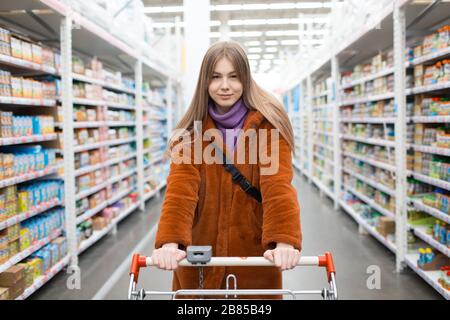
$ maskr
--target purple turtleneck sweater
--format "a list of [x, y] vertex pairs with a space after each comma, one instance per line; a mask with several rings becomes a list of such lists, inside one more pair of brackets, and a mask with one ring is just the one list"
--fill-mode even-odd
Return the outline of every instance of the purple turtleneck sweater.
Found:
[[231, 108], [228, 112], [224, 114], [220, 114], [217, 109], [214, 102], [210, 101], [208, 108], [209, 114], [214, 121], [216, 125], [217, 129], [221, 131], [226, 146], [229, 151], [234, 151], [237, 141], [239, 130], [242, 129], [245, 120], [248, 113], [248, 110], [241, 97]]

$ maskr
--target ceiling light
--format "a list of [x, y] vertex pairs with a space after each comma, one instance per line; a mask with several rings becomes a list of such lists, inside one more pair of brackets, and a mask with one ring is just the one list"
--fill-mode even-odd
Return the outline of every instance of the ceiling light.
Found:
[[266, 50], [266, 52], [271, 53], [273, 53], [278, 52], [278, 48], [276, 47], [267, 47]]
[[249, 48], [248, 51], [250, 53], [261, 53], [262, 51], [263, 50], [259, 47], [252, 47], [254, 48]]
[[275, 55], [273, 54], [264, 54], [264, 59], [274, 59], [275, 57]]
[[268, 40], [264, 42], [264, 45], [269, 46], [274, 46], [278, 45], [278, 41], [274, 40]]
[[[251, 4], [235, 4], [213, 5], [210, 6], [210, 11], [237, 11], [244, 10], [248, 11], [255, 10], [275, 10], [298, 9], [310, 9], [331, 8], [334, 6], [334, 2], [298, 2], [296, 3], [273, 3]], [[143, 8], [143, 12], [148, 14], [169, 13], [184, 12], [184, 6], [149, 6]]]
[[281, 45], [285, 45], [283, 46], [290, 45], [299, 45], [299, 40], [282, 40], [281, 43]]
[[248, 41], [250, 42], [246, 42], [245, 45], [248, 46], [260, 46], [261, 44], [261, 42], [259, 41]]
[[262, 57], [258, 54], [249, 54], [248, 57], [249, 60], [257, 60], [261, 58]]
[[183, 6], [166, 6], [162, 7], [158, 6], [157, 7], [151, 6], [153, 7], [144, 7], [143, 10], [144, 13], [172, 13], [183, 12], [184, 9]]

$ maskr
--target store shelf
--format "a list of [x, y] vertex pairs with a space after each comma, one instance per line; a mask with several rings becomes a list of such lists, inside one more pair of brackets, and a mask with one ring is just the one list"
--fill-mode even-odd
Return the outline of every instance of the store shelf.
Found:
[[435, 249], [439, 250], [442, 253], [448, 257], [450, 257], [450, 248], [445, 245], [442, 244], [435, 240], [432, 236], [427, 234], [426, 231], [427, 227], [417, 226], [409, 226], [409, 228], [413, 230], [415, 235], [420, 238], [431, 246]]
[[150, 116], [149, 116], [146, 118], [149, 120], [157, 120], [162, 121], [167, 120], [167, 117]]
[[106, 101], [105, 104], [107, 106], [110, 108], [119, 109], [130, 110], [134, 110], [137, 108], [133, 105], [127, 105], [123, 103], [111, 102]]
[[118, 191], [117, 195], [114, 196], [108, 200], [108, 205], [110, 205], [110, 206], [121, 200], [123, 198], [129, 194], [134, 191], [135, 188], [133, 187], [131, 187], [127, 189], [122, 191]]
[[319, 159], [324, 161], [325, 162], [329, 165], [334, 166], [334, 164], [333, 160], [325, 157], [316, 153], [313, 153], [314, 156]]
[[344, 168], [343, 171], [348, 174], [355, 177], [356, 178], [377, 189], [391, 196], [395, 197], [397, 195], [396, 194], [395, 190], [391, 189], [388, 187], [382, 184], [372, 180], [369, 178], [363, 175], [357, 173], [353, 171], [346, 168]]
[[411, 121], [415, 123], [449, 123], [450, 121], [450, 116], [416, 116], [409, 118]]
[[450, 156], [450, 149], [448, 148], [441, 148], [428, 146], [416, 145], [408, 145], [408, 147], [413, 149], [413, 150], [425, 153], [441, 155], [446, 156]]
[[317, 99], [322, 97], [326, 97], [328, 94], [328, 90], [326, 91], [321, 92], [318, 94], [313, 96], [313, 99]]
[[45, 73], [52, 74], [56, 74], [56, 70], [55, 68], [46, 66], [29, 61], [17, 58], [7, 55], [0, 54], [0, 64], [20, 68], [31, 71], [39, 71]]
[[76, 221], [76, 223], [77, 225], [83, 222], [100, 212], [108, 206], [108, 201], [105, 201], [94, 208], [87, 211], [83, 214], [79, 216], [77, 216]]
[[75, 173], [75, 177], [77, 177], [91, 172], [99, 170], [106, 167], [108, 165], [104, 163], [100, 163], [100, 164], [84, 167], [81, 168], [76, 170]]
[[109, 121], [108, 123], [107, 121], [107, 126], [112, 127], [126, 127], [135, 126], [136, 124], [135, 122], [131, 121]]
[[333, 133], [329, 132], [320, 131], [318, 130], [314, 130], [313, 133], [317, 135], [321, 135], [328, 136], [332, 137], [333, 135]]
[[126, 88], [122, 86], [114, 84], [110, 84], [104, 81], [104, 80], [93, 78], [87, 76], [74, 73], [72, 75], [73, 80], [94, 84], [101, 86], [107, 89], [112, 89], [116, 91], [124, 92], [125, 93], [134, 95], [135, 91], [128, 88]]
[[97, 149], [108, 146], [110, 142], [107, 140], [105, 141], [103, 141], [91, 144], [82, 145], [78, 145], [74, 147], [74, 152], [76, 153]]
[[137, 204], [134, 204], [128, 208], [121, 214], [115, 219], [115, 224], [117, 224], [119, 223], [129, 215], [133, 212], [138, 209], [139, 205], [139, 203], [135, 203]]
[[396, 118], [392, 117], [382, 118], [373, 117], [375, 118], [367, 117], [359, 117], [361, 118], [356, 117], [352, 117], [350, 118], [342, 118], [339, 120], [343, 123], [367, 123], [382, 124], [386, 123], [387, 124], [391, 124], [396, 122]]
[[136, 141], [136, 138], [134, 137], [130, 138], [126, 138], [122, 139], [112, 140], [108, 142], [108, 146], [118, 145], [123, 144], [134, 142]]
[[18, 176], [12, 178], [1, 180], [0, 181], [0, 188], [2, 188], [33, 180], [42, 177], [52, 174], [57, 173], [58, 171], [62, 166], [62, 164], [57, 164], [57, 165], [46, 168], [46, 169]]
[[[161, 183], [156, 189], [144, 195], [144, 202], [148, 201], [148, 200], [154, 196], [162, 189], [166, 186], [166, 182]], [[146, 180], [147, 182], [147, 179]]]
[[101, 239], [107, 234], [109, 233], [117, 226], [118, 222], [122, 220], [138, 208], [138, 204], [135, 204], [128, 208], [118, 216], [112, 220], [112, 221], [108, 226], [103, 229], [98, 231], [94, 231], [92, 235], [87, 239], [81, 242], [79, 247], [78, 250], [78, 254], [82, 253]]
[[355, 141], [363, 143], [375, 145], [388, 147], [393, 148], [395, 147], [395, 142], [393, 141], [379, 139], [367, 138], [353, 136], [344, 134], [344, 135], [340, 136], [344, 139], [347, 140]]
[[361, 104], [376, 101], [389, 100], [394, 98], [396, 94], [392, 93], [386, 93], [384, 94], [374, 95], [363, 98], [359, 98], [344, 100], [341, 105], [342, 106], [348, 106], [350, 105]]
[[110, 184], [113, 184], [122, 180], [136, 173], [137, 171], [137, 169], [132, 169], [118, 176], [110, 178], [109, 181]]
[[395, 172], [396, 170], [394, 166], [379, 161], [373, 160], [367, 157], [365, 157], [361, 155], [357, 155], [350, 153], [346, 152], [342, 152], [344, 156], [352, 158], [369, 164], [388, 171]]
[[334, 150], [333, 146], [327, 145], [320, 142], [314, 141], [313, 144], [319, 147], [333, 151], [334, 151]]
[[157, 157], [156, 159], [150, 160], [148, 164], [144, 165], [144, 169], [145, 169], [158, 162], [164, 160], [164, 156], [160, 156], [162, 157]]
[[333, 105], [331, 104], [324, 104], [326, 105], [321, 105], [313, 106], [313, 109], [328, 109], [333, 107]]
[[32, 245], [28, 248], [12, 257], [6, 262], [4, 264], [0, 265], [0, 273], [1, 273], [5, 271], [14, 265], [18, 263], [32, 254], [61, 235], [62, 231], [62, 229], [57, 229], [51, 233], [51, 235], [43, 239], [38, 241], [34, 244]]
[[394, 243], [387, 239], [378, 232], [375, 227], [370, 225], [370, 224], [359, 215], [358, 215], [352, 207], [345, 202], [346, 201], [341, 200], [339, 203], [342, 208], [353, 217], [354, 220], [370, 234], [381, 243], [385, 246], [391, 251], [395, 254], [397, 250], [396, 251], [396, 246]]
[[107, 123], [103, 121], [96, 121], [92, 122], [74, 122], [73, 126], [75, 129], [78, 128], [91, 128], [106, 127], [107, 125]]
[[106, 104], [106, 102], [102, 100], [98, 100], [82, 98], [73, 98], [73, 104], [79, 105], [96, 106], [105, 106]]
[[450, 215], [435, 208], [423, 204], [421, 200], [409, 198], [409, 200], [417, 210], [420, 210], [429, 214], [436, 218], [441, 220], [449, 224], [450, 224]]
[[[315, 122], [322, 122], [333, 123], [334, 120], [329, 118], [320, 117], [316, 117], [312, 120]], [[301, 127], [297, 127], [300, 129], [301, 129]]]
[[31, 286], [25, 289], [24, 293], [15, 299], [16, 300], [25, 300], [38, 290], [51, 279], [68, 265], [70, 261], [70, 257], [71, 256], [67, 255], [57, 263], [49, 270], [48, 270], [46, 274], [42, 275], [35, 280]]
[[354, 80], [347, 84], [343, 84], [342, 87], [343, 90], [348, 89], [361, 84], [386, 76], [394, 73], [395, 69], [395, 68], [391, 67], [393, 68], [388, 68], [377, 73], [366, 76], [359, 79]]
[[431, 62], [437, 59], [439, 59], [447, 56], [450, 55], [450, 47], [448, 47], [446, 48], [414, 59], [410, 62], [413, 66], [426, 63], [429, 62]]
[[124, 162], [131, 159], [136, 157], [137, 155], [136, 153], [132, 153], [132, 154], [117, 158], [109, 160], [106, 162], [107, 166], [109, 166], [122, 162]]
[[62, 205], [62, 202], [57, 199], [53, 199], [53, 200], [43, 203], [39, 206], [32, 209], [25, 213], [20, 214], [10, 218], [4, 221], [0, 222], [0, 231], [4, 229], [14, 225], [30, 218], [51, 209], [58, 206]]
[[81, 199], [85, 198], [105, 188], [109, 185], [109, 181], [107, 181], [105, 182], [97, 185], [87, 190], [82, 191], [77, 194], [76, 193], [75, 200], [77, 201]]
[[345, 189], [353, 194], [368, 205], [385, 216], [395, 220], [395, 214], [384, 208], [380, 205], [378, 204], [372, 199], [358, 191], [352, 187], [345, 185], [344, 186]]
[[450, 182], [448, 182], [441, 180], [432, 178], [425, 175], [410, 171], [408, 171], [408, 173], [409, 175], [414, 177], [414, 179], [439, 187], [446, 190], [450, 191]]
[[328, 188], [325, 184], [316, 177], [313, 177], [312, 180], [315, 185], [329, 197], [333, 200], [334, 200], [334, 195], [333, 191]]
[[445, 289], [439, 284], [438, 280], [440, 277], [440, 271], [424, 271], [417, 266], [417, 262], [419, 258], [419, 254], [407, 254], [405, 257], [405, 261], [410, 268], [414, 271], [421, 277], [447, 300], [450, 300], [450, 291]]
[[450, 82], [443, 82], [445, 83], [440, 83], [436, 84], [417, 87], [407, 90], [407, 94], [410, 95], [420, 94], [425, 93], [437, 91], [441, 91], [443, 90], [450, 89]]
[[31, 107], [34, 106], [51, 107], [55, 107], [56, 105], [56, 100], [48, 99], [34, 99], [28, 98], [10, 97], [0, 96], [0, 104], [7, 104], [14, 105], [27, 106]]
[[31, 143], [37, 142], [50, 141], [58, 139], [58, 134], [54, 133], [55, 134], [36, 135], [24, 137], [1, 138], [0, 139], [0, 146], [13, 145]]

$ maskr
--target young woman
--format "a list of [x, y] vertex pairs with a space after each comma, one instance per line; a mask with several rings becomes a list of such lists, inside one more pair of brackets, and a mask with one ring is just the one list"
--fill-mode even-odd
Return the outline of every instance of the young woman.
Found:
[[[237, 42], [218, 42], [207, 51], [202, 64], [197, 86], [192, 102], [187, 112], [179, 123], [176, 129], [185, 129], [193, 139], [201, 139], [201, 146], [206, 149], [212, 142], [205, 133], [211, 129], [218, 129], [224, 141], [214, 138], [214, 143], [231, 159], [236, 159], [234, 151], [244, 153], [247, 160], [252, 147], [257, 145], [272, 155], [271, 159], [278, 162], [276, 172], [262, 174], [262, 170], [268, 167], [267, 161], [262, 163], [259, 152], [257, 162], [233, 163], [250, 184], [261, 191], [261, 202], [244, 191], [239, 184], [233, 182], [231, 175], [221, 163], [210, 163], [194, 161], [194, 155], [190, 152], [191, 162], [176, 163], [172, 161], [152, 259], [160, 269], [174, 270], [173, 289], [199, 289], [199, 272], [194, 268], [177, 268], [178, 262], [186, 257], [185, 248], [190, 245], [212, 245], [214, 256], [263, 256], [274, 263], [276, 267], [256, 267], [252, 268], [232, 267], [204, 267], [203, 289], [225, 288], [226, 275], [233, 274], [237, 277], [238, 289], [282, 289], [282, 271], [292, 269], [300, 259], [301, 241], [300, 211], [296, 191], [291, 184], [293, 176], [292, 153], [294, 146], [293, 131], [288, 117], [279, 101], [257, 85], [251, 76], [248, 59], [243, 48]], [[262, 140], [257, 133], [258, 143], [247, 144], [244, 137], [249, 130], [264, 132], [264, 128], [269, 136]], [[180, 135], [174, 135], [170, 141], [181, 143]], [[197, 132], [194, 121], [201, 121], [201, 132]], [[274, 148], [272, 136], [278, 137]], [[172, 143], [172, 149], [179, 144]]]

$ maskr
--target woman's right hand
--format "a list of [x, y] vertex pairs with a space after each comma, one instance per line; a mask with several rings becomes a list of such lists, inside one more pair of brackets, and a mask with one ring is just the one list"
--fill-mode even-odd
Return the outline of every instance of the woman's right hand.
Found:
[[177, 269], [179, 262], [186, 257], [186, 252], [178, 249], [178, 244], [174, 243], [167, 243], [169, 244], [164, 244], [161, 248], [154, 250], [151, 257], [154, 265], [160, 269], [167, 270], [173, 270]]

